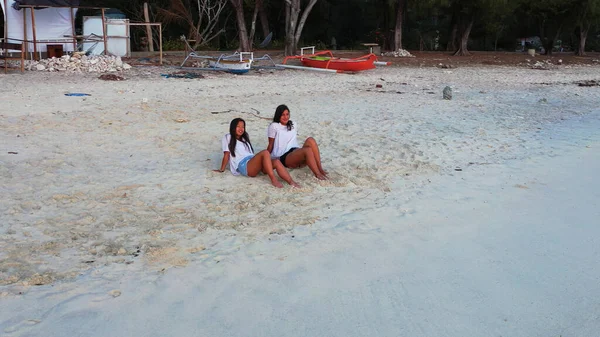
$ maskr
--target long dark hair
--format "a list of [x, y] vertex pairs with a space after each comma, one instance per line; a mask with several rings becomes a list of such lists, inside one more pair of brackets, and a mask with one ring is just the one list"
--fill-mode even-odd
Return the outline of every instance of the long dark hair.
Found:
[[[244, 122], [244, 128], [245, 130], [246, 122], [241, 118], [236, 118], [231, 121], [229, 130], [230, 132], [229, 150], [231, 154], [231, 156], [235, 157], [235, 149], [237, 141], [236, 136], [236, 128], [239, 122]], [[246, 147], [250, 149], [254, 153], [253, 148], [250, 141], [248, 133], [244, 130], [244, 132], [240, 138], [240, 141], [244, 143]]]
[[[286, 105], [282, 104], [283, 105], [279, 105], [276, 109], [275, 114], [273, 118], [273, 122], [278, 123], [280, 123], [281, 117], [284, 111], [287, 110], [290, 112], [289, 108]], [[293, 126], [293, 122], [290, 120], [288, 120], [287, 125], [288, 132], [290, 130], [292, 130]]]

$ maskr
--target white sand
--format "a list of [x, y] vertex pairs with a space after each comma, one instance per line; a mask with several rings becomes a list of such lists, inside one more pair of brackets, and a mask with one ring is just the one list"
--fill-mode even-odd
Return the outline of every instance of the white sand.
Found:
[[[1, 75], [0, 87], [5, 93], [0, 115], [0, 333], [4, 336], [207, 335], [300, 336], [396, 336], [401, 335], [500, 336], [592, 336], [600, 330], [598, 208], [600, 181], [594, 176], [600, 167], [600, 90], [575, 86], [570, 81], [600, 79], [599, 67], [576, 67], [542, 71], [512, 68], [406, 69], [396, 68], [378, 69], [358, 75], [335, 75], [285, 71], [239, 76], [211, 73], [199, 80], [162, 79], [157, 69], [136, 69], [125, 82], [103, 82], [90, 75], [41, 74]], [[221, 163], [220, 140], [232, 118], [244, 117], [255, 149], [265, 149], [267, 121], [251, 114], [256, 109], [268, 119], [278, 104], [288, 104], [303, 136], [316, 137], [332, 181], [319, 182], [305, 169], [291, 171], [303, 189], [273, 189], [265, 176], [253, 179], [211, 172]], [[447, 84], [454, 88], [454, 100], [443, 101], [441, 91]], [[88, 92], [90, 97], [65, 97], [65, 92]]]

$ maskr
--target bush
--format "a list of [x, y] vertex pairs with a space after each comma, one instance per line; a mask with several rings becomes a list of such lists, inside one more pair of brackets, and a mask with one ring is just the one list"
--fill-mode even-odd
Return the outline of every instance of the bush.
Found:
[[166, 40], [163, 40], [163, 51], [178, 51], [185, 50], [185, 43], [178, 38], [177, 39], [171, 38], [170, 38]]

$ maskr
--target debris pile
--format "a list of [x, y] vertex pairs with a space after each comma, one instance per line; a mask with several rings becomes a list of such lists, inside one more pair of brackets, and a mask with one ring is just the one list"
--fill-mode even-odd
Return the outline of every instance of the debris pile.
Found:
[[[544, 70], [548, 70], [556, 67], [550, 60], [546, 60], [544, 61], [539, 61], [535, 62], [532, 66], [530, 63], [530, 67], [531, 69]], [[526, 61], [529, 62], [529, 60]]]
[[395, 51], [383, 53], [383, 56], [394, 57], [416, 57], [406, 50], [402, 49], [397, 50], [399, 51]]
[[100, 73], [122, 71], [132, 68], [129, 64], [123, 62], [120, 57], [110, 56], [88, 56], [76, 53], [73, 56], [67, 55], [57, 58], [43, 59], [39, 61], [26, 61], [26, 69], [33, 71], [39, 71], [62, 72], [66, 71], [71, 72], [96, 72]]

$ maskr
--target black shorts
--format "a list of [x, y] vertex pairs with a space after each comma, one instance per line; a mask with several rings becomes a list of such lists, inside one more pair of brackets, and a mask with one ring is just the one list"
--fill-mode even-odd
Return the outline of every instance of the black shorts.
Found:
[[294, 147], [292, 148], [282, 155], [279, 159], [283, 165], [283, 166], [287, 168], [289, 166], [287, 166], [285, 161], [287, 156], [292, 152], [297, 149], [299, 149], [296, 147]]

